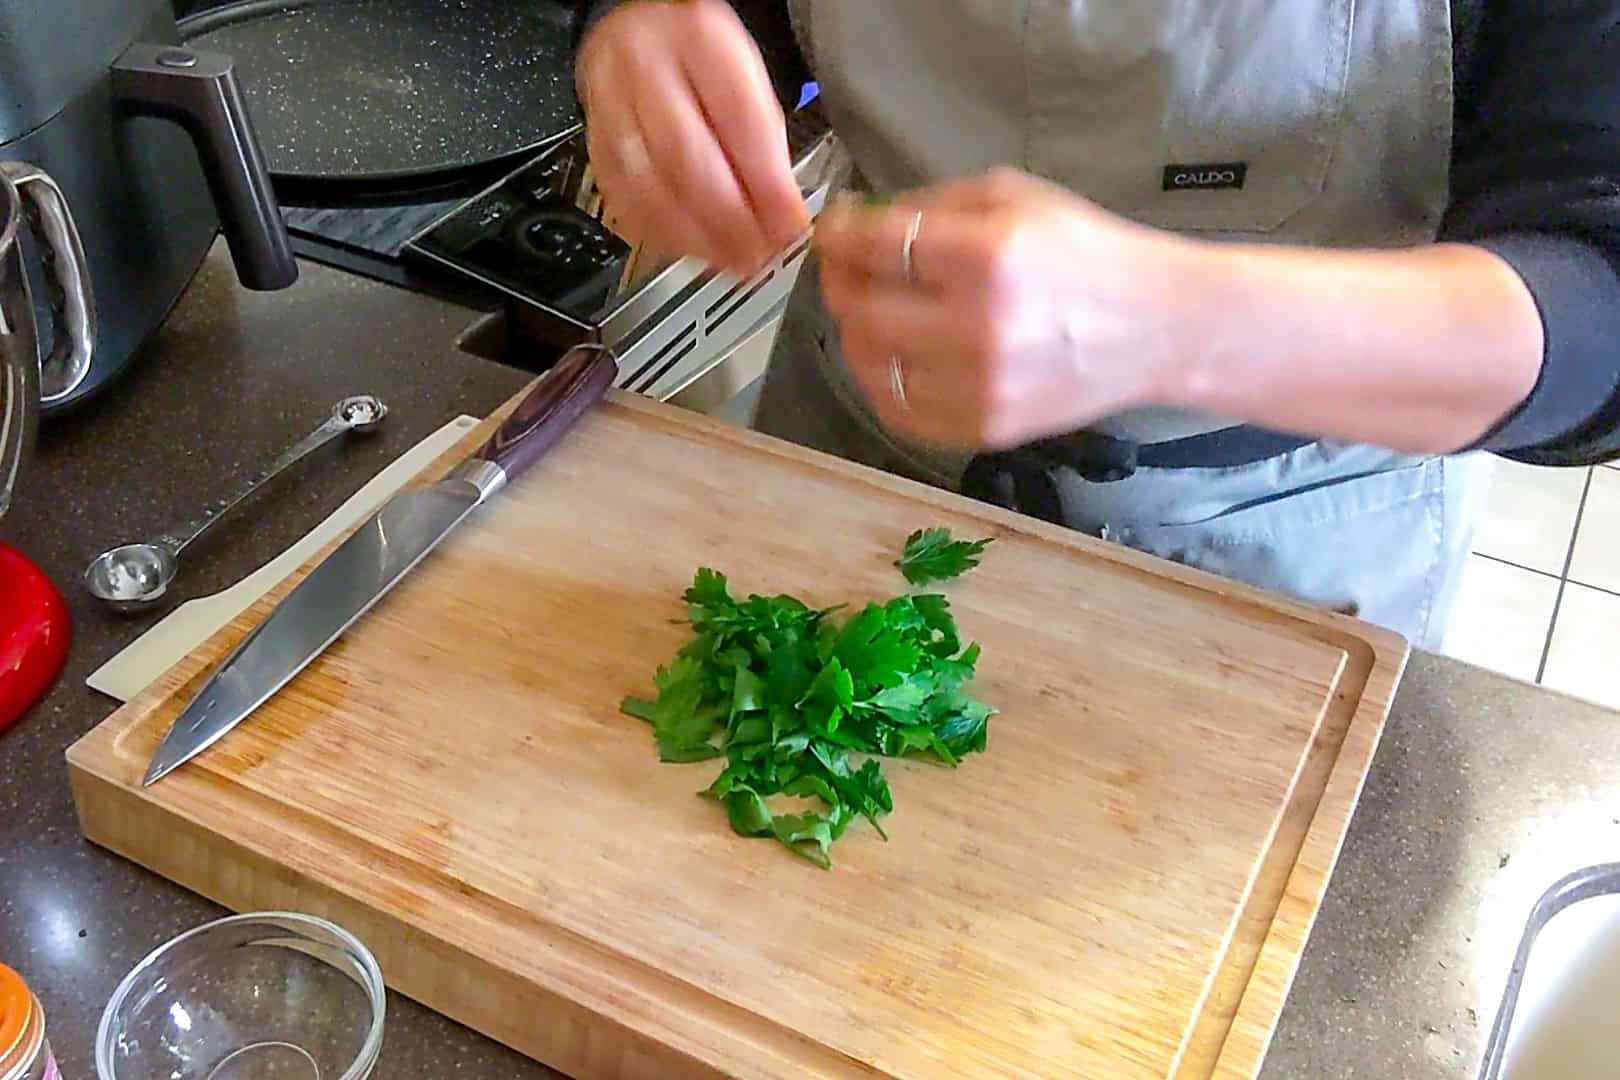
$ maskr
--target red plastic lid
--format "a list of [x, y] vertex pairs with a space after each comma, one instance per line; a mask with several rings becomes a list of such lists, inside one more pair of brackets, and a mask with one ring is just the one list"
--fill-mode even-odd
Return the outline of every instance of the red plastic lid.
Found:
[[69, 616], [61, 595], [40, 568], [11, 546], [0, 542], [0, 733], [45, 695], [62, 668], [69, 642]]

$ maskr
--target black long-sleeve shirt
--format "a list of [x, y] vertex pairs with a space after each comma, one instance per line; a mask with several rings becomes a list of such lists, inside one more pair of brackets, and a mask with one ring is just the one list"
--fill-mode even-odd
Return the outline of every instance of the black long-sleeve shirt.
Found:
[[[1455, 115], [1450, 201], [1438, 240], [1476, 244], [1506, 259], [1527, 283], [1544, 321], [1546, 349], [1539, 381], [1529, 397], [1476, 447], [1533, 464], [1573, 466], [1620, 458], [1620, 0], [1453, 0]], [[759, 43], [780, 98], [790, 108], [811, 77], [794, 37], [784, 0], [729, 0]], [[581, 35], [601, 15], [626, 0], [579, 0]]]

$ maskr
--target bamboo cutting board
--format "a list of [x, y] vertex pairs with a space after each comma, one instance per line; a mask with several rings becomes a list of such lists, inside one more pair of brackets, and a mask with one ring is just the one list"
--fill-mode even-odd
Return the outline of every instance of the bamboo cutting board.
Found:
[[[210, 751], [149, 790], [139, 780], [163, 732], [208, 671], [291, 585], [279, 588], [68, 750], [75, 800], [86, 836], [234, 909], [292, 908], [330, 916], [369, 943], [393, 987], [574, 1076], [1241, 1077], [1257, 1073], [1408, 654], [1393, 635], [1032, 521], [616, 393], [538, 464], [462, 527], [315, 664]], [[951, 771], [921, 763], [887, 762], [895, 803], [886, 844], [863, 822], [850, 827], [824, 873], [769, 842], [734, 837], [718, 804], [696, 796], [720, 765], [660, 765], [647, 727], [617, 709], [685, 639], [678, 596], [700, 564], [728, 572], [736, 592], [792, 592], [815, 606], [887, 598], [905, 586], [892, 564], [909, 530], [936, 524], [998, 538], [977, 570], [946, 586], [964, 635], [984, 645], [975, 693], [996, 708], [988, 750]]]

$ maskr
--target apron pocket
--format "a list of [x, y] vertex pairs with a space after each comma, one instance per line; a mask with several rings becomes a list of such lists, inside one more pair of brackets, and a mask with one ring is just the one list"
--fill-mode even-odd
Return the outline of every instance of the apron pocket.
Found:
[[1121, 541], [1144, 552], [1351, 615], [1396, 630], [1417, 645], [1426, 642], [1436, 594], [1446, 576], [1444, 466], [1438, 459], [1390, 470], [1337, 479], [1242, 504], [1197, 522], [1129, 526], [1113, 530]]
[[1142, 146], [1160, 154], [1159, 160], [1138, 161], [1137, 197], [1115, 209], [1147, 225], [1184, 232], [1267, 233], [1277, 230], [1323, 195], [1347, 108], [1355, 0], [1280, 3], [1276, 0], [1225, 0], [1216, 4], [1181, 5], [1164, 22], [1175, 29], [1175, 56], [1158, 76], [1168, 82], [1154, 122], [1156, 137]]

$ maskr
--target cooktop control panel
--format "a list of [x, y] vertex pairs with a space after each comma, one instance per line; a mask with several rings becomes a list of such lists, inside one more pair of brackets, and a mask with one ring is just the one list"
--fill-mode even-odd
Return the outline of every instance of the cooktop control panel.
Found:
[[580, 139], [568, 139], [422, 231], [404, 246], [407, 255], [441, 264], [478, 280], [553, 317], [561, 337], [577, 339], [595, 327], [598, 316], [618, 292], [632, 251], [625, 241], [577, 205], [585, 159]]

